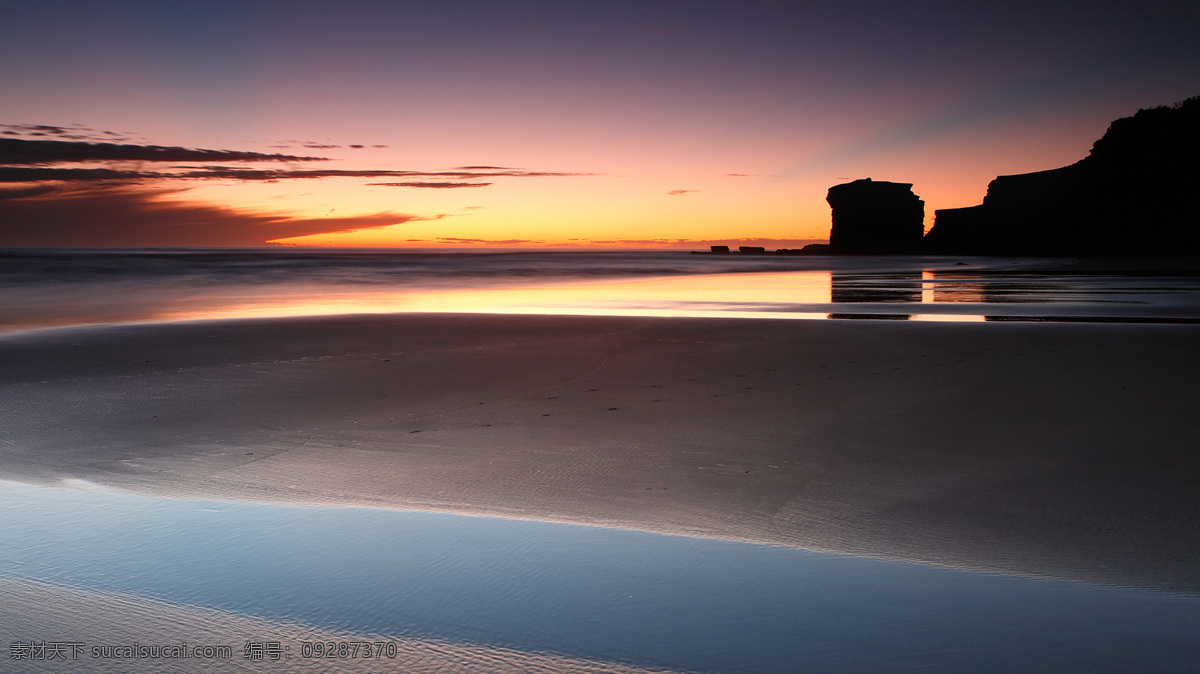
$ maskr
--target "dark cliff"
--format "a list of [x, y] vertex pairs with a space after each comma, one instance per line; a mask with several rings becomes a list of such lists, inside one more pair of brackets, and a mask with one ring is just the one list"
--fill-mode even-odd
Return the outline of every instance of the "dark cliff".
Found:
[[832, 209], [832, 226], [828, 252], [839, 254], [899, 254], [920, 252], [924, 227], [924, 203], [911, 190], [912, 184], [875, 181], [867, 178], [829, 188], [827, 200]]
[[1200, 254], [1200, 162], [1200, 96], [1174, 105], [1142, 110], [1132, 117], [1115, 120], [1087, 157], [1066, 167], [1033, 173], [999, 177], [992, 181], [981, 206], [936, 211], [934, 226], [924, 240], [925, 252], [948, 254], [1027, 255]]

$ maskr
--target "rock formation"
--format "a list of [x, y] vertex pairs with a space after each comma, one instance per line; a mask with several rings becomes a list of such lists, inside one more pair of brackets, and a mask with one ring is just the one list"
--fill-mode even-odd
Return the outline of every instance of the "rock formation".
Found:
[[837, 254], [904, 254], [920, 252], [924, 227], [924, 202], [911, 191], [912, 184], [875, 181], [868, 178], [830, 187], [827, 200], [832, 209], [832, 226], [828, 251]]
[[925, 238], [925, 252], [945, 254], [1039, 255], [1200, 254], [1200, 204], [1195, 196], [1200, 182], [1200, 96], [1169, 106], [1139, 111], [1135, 116], [1116, 120], [1083, 160], [1062, 168], [1033, 173], [999, 177], [991, 182], [982, 206], [937, 210], [934, 227]]

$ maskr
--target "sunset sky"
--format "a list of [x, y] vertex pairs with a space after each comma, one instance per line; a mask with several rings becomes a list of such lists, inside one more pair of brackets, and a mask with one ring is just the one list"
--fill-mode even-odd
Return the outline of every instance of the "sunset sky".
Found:
[[1081, 159], [1114, 118], [1200, 94], [1200, 4], [1194, 2], [402, 2], [70, 2], [0, 2], [0, 246], [254, 246], [269, 242], [345, 246], [705, 246], [722, 242], [794, 247], [829, 236], [828, 187], [857, 178], [908, 182], [926, 203], [926, 228], [936, 209], [977, 204], [995, 176], [1059, 167]]

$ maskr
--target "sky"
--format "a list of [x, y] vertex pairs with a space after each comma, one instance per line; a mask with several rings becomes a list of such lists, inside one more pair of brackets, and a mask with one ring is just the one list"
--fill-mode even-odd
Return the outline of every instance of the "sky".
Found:
[[927, 230], [937, 209], [979, 204], [994, 177], [1060, 167], [1082, 159], [1113, 119], [1200, 94], [1200, 2], [654, 2], [404, 2], [228, 2], [0, 1], [0, 246], [211, 247], [281, 245], [420, 247], [705, 247], [716, 242], [793, 248], [829, 237], [828, 187], [862, 177], [908, 183], [925, 202]]

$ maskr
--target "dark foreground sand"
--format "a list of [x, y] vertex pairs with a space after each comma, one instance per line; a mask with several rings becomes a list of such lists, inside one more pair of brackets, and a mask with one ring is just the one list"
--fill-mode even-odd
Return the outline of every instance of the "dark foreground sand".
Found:
[[1200, 442], [1200, 325], [957, 324], [851, 321], [401, 315], [94, 328], [22, 333], [0, 339], [0, 478], [47, 484], [71, 477], [138, 492], [229, 499], [385, 506], [596, 524], [781, 544], [961, 566], [1199, 592], [1200, 584]]

